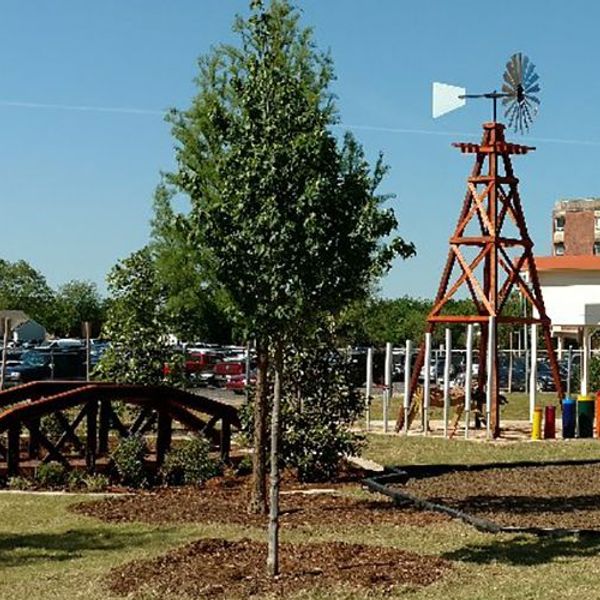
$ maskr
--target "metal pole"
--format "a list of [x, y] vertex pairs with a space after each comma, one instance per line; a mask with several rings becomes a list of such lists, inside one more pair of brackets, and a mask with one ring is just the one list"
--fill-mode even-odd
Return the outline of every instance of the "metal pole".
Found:
[[366, 430], [369, 431], [370, 427], [370, 408], [372, 395], [373, 375], [373, 350], [370, 346], [367, 350], [366, 367], [366, 381], [365, 404], [365, 408]]
[[490, 315], [489, 320], [488, 335], [487, 358], [487, 376], [486, 399], [486, 435], [487, 439], [491, 439], [491, 416], [493, 379], [494, 375], [493, 372], [495, 341], [495, 317]]
[[512, 392], [513, 367], [513, 333], [511, 330], [509, 337], [509, 344], [508, 379], [508, 393]]
[[392, 397], [393, 388], [392, 377], [392, 346], [391, 342], [386, 342], [385, 371], [384, 379], [385, 389], [383, 399], [383, 429], [384, 433], [388, 433], [388, 417], [389, 407]]
[[466, 356], [465, 388], [465, 439], [468, 439], [469, 434], [470, 414], [472, 399], [472, 372], [473, 358], [472, 354], [473, 336], [473, 324], [467, 324]]
[[412, 341], [410, 340], [406, 340], [404, 379], [404, 396], [403, 400], [404, 408], [404, 431], [406, 435], [408, 432], [408, 425], [410, 405], [411, 400], [410, 395], [411, 367]]
[[5, 376], [7, 355], [8, 337], [10, 329], [10, 318], [5, 318], [4, 321], [3, 344], [2, 351], [2, 362], [0, 372], [0, 390], [4, 389]]
[[451, 330], [446, 327], [445, 334], [445, 351], [444, 374], [443, 394], [444, 408], [444, 413], [443, 417], [444, 421], [443, 425], [444, 431], [444, 437], [448, 438], [448, 424], [450, 401], [450, 378], [451, 356]]
[[567, 397], [568, 395], [570, 398], [571, 390], [572, 365], [573, 361], [573, 346], [569, 345], [568, 351], [567, 374]]
[[91, 324], [89, 321], [85, 321], [83, 325], [84, 325], [85, 338], [86, 344], [86, 381], [89, 382], [90, 380], [90, 370], [91, 372], [90, 363], [90, 350]]
[[529, 382], [529, 398], [530, 418], [530, 422], [533, 422], [533, 418], [536, 402], [537, 380], [537, 324], [531, 324], [531, 339], [530, 343], [531, 353], [531, 362]]
[[430, 373], [431, 351], [431, 333], [427, 332], [425, 336], [424, 379], [423, 396], [423, 420], [424, 434], [427, 435], [429, 426], [429, 415], [430, 393]]

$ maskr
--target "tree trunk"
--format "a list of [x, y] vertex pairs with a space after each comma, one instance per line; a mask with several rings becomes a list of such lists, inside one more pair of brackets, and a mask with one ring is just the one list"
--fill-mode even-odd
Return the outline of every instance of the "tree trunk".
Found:
[[250, 503], [247, 511], [252, 514], [267, 514], [266, 463], [266, 431], [268, 400], [268, 344], [266, 340], [257, 340], [256, 344], [257, 350], [257, 375], [255, 399], [254, 416], [253, 459], [252, 484]]
[[270, 506], [269, 517], [267, 570], [270, 576], [275, 576], [279, 574], [279, 486], [280, 482], [279, 473], [279, 438], [282, 364], [282, 344], [278, 340], [275, 352], [275, 369], [274, 392], [271, 427], [270, 474]]

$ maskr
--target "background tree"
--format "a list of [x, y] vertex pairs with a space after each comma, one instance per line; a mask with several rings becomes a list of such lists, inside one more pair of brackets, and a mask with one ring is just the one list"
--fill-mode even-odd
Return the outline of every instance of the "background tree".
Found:
[[227, 314], [227, 298], [218, 286], [213, 285], [209, 279], [210, 271], [206, 268], [201, 247], [193, 243], [187, 234], [186, 215], [175, 212], [172, 202], [176, 191], [162, 182], [155, 191], [150, 245], [154, 259], [156, 277], [164, 289], [165, 299], [164, 313], [172, 333], [180, 339], [188, 341], [200, 340], [226, 344], [232, 343], [232, 321]]
[[[240, 37], [240, 47], [220, 46], [200, 61], [199, 91], [189, 111], [171, 113], [178, 169], [169, 180], [192, 199], [190, 238], [207, 252], [214, 276], [230, 300], [247, 335], [256, 339], [258, 358], [257, 396], [255, 400], [254, 455], [252, 508], [264, 512], [266, 507], [265, 472], [267, 366], [271, 357], [275, 365], [274, 416], [277, 412], [283, 342], [300, 338], [322, 314], [336, 313], [350, 300], [363, 296], [396, 254], [409, 256], [415, 249], [398, 237], [382, 242], [398, 225], [392, 211], [381, 207], [386, 198], [375, 192], [387, 169], [380, 158], [372, 171], [357, 140], [347, 133], [340, 146], [329, 127], [337, 121], [329, 85], [333, 76], [330, 57], [315, 50], [310, 30], [299, 28], [299, 14], [285, 0], [275, 0], [267, 7], [255, 0], [248, 20], [237, 19], [234, 29]], [[271, 479], [277, 487], [276, 473]]]
[[88, 281], [72, 280], [58, 288], [55, 296], [54, 311], [54, 333], [61, 336], [72, 337], [82, 337], [82, 322], [88, 321], [92, 323], [92, 336], [98, 336], [104, 317], [104, 303], [98, 292], [96, 284]]
[[53, 316], [54, 312], [54, 294], [43, 275], [24, 260], [13, 262], [0, 259], [0, 309], [22, 310], [30, 317], [46, 327], [50, 331], [54, 330]]
[[164, 363], [172, 361], [173, 353], [168, 343], [168, 328], [164, 317], [165, 297], [164, 290], [157, 278], [153, 257], [150, 249], [146, 246], [115, 265], [107, 277], [109, 296], [105, 323], [102, 334], [112, 342], [110, 346], [103, 354], [98, 367], [98, 374], [102, 379], [125, 383], [148, 384], [157, 384], [162, 383]]

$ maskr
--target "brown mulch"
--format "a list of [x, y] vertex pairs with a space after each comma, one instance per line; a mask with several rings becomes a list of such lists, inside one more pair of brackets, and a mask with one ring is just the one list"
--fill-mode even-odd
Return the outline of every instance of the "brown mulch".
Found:
[[482, 471], [456, 471], [433, 477], [409, 480], [403, 489], [422, 498], [447, 505], [471, 514], [486, 518], [504, 526], [600, 529], [600, 464], [549, 466], [487, 469]]
[[[109, 497], [99, 501], [79, 503], [70, 507], [73, 511], [108, 522], [185, 523], [193, 522], [206, 523], [223, 523], [247, 526], [266, 526], [266, 517], [248, 514], [249, 478], [229, 476], [212, 479], [203, 487], [160, 488], [156, 491]], [[357, 498], [343, 493], [347, 480], [331, 484], [312, 485], [300, 484], [288, 476], [284, 479], [280, 498], [281, 524], [285, 529], [314, 525], [345, 527], [375, 524], [406, 525], [422, 526], [449, 520], [446, 516], [436, 513], [422, 511], [410, 508], [398, 508], [387, 498], [376, 496], [366, 499]]]
[[449, 561], [435, 557], [418, 555], [397, 549], [339, 543], [280, 544], [280, 576], [274, 579], [265, 575], [266, 545], [252, 540], [229, 541], [218, 539], [203, 539], [171, 551], [158, 559], [137, 561], [110, 571], [108, 584], [112, 592], [122, 595], [132, 594], [145, 586], [160, 593], [175, 590], [195, 598], [247, 598], [257, 594], [272, 593], [280, 597], [287, 597], [290, 593], [310, 588], [344, 584], [354, 588], [376, 588], [383, 590], [402, 585], [414, 587], [429, 585], [444, 575], [452, 567]]

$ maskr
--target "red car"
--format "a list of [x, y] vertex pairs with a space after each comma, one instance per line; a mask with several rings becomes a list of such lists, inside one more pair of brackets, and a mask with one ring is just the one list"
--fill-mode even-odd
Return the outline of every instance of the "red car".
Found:
[[[225, 386], [226, 389], [232, 391], [237, 394], [242, 394], [245, 392], [247, 385], [246, 378], [246, 374], [239, 374], [237, 375], [231, 375], [229, 379], [226, 381]], [[253, 370], [250, 375], [249, 385], [256, 385], [256, 374]]]

